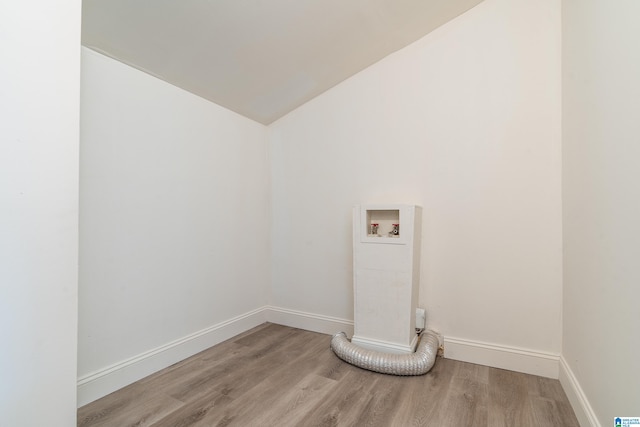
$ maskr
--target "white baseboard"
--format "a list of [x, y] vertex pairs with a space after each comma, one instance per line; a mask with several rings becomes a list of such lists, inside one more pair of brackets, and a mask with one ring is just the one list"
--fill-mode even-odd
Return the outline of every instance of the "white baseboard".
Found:
[[601, 426], [579, 383], [573, 373], [570, 367], [562, 355], [560, 358], [560, 363], [559, 380], [567, 396], [581, 427], [600, 427]]
[[191, 356], [248, 330], [265, 322], [269, 322], [327, 334], [333, 334], [343, 331], [349, 335], [353, 335], [353, 321], [327, 316], [269, 306], [265, 306], [217, 324], [179, 339], [81, 377], [77, 380], [77, 407], [82, 406]]
[[[82, 406], [208, 348], [266, 322], [278, 324], [331, 335], [341, 331], [352, 337], [354, 330], [354, 322], [350, 320], [272, 306], [265, 306], [212, 326], [128, 359], [83, 376], [78, 379], [77, 385], [78, 407]], [[560, 357], [556, 355], [456, 338], [444, 337], [445, 357], [452, 359], [553, 378], [559, 377], [581, 424], [590, 427], [600, 427], [587, 401], [569, 367]]]
[[364, 348], [384, 353], [399, 354], [409, 354], [415, 352], [416, 347], [417, 345], [418, 337], [416, 334], [409, 345], [400, 345], [395, 343], [367, 338], [365, 337], [354, 335], [351, 340], [352, 343]]
[[265, 307], [266, 319], [269, 322], [316, 332], [332, 335], [339, 332], [344, 332], [349, 336], [353, 335], [354, 325], [353, 321], [339, 318], [321, 315], [271, 306]]
[[557, 379], [559, 374], [559, 355], [546, 353], [470, 340], [447, 337], [444, 337], [444, 357], [451, 359], [530, 374]]
[[[77, 383], [78, 406], [82, 406], [160, 370], [263, 323], [268, 322], [331, 335], [341, 331], [352, 337], [354, 330], [354, 322], [350, 320], [272, 306], [265, 306], [217, 324], [146, 352], [80, 377]], [[456, 338], [444, 337], [445, 357], [452, 359], [553, 378], [559, 378], [559, 356], [550, 354]], [[565, 364], [561, 380], [569, 396], [573, 393], [572, 404], [577, 415], [580, 408], [585, 408], [586, 419], [596, 419], [570, 370]], [[598, 427], [597, 421], [586, 425]]]
[[252, 311], [204, 329], [136, 356], [104, 368], [79, 378], [77, 384], [77, 403], [78, 407], [82, 406], [173, 364], [263, 323], [267, 321], [264, 307]]

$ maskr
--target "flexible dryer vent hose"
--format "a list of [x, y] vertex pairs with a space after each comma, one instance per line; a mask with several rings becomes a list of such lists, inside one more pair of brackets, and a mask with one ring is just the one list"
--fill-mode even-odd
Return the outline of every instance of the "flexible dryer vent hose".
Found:
[[424, 331], [420, 338], [420, 341], [415, 352], [407, 354], [391, 354], [362, 348], [350, 342], [347, 338], [345, 333], [341, 332], [334, 335], [331, 341], [331, 348], [336, 355], [341, 359], [351, 364], [372, 371], [387, 374], [403, 376], [413, 376], [426, 374], [434, 365], [438, 349], [439, 343], [437, 335], [432, 331]]

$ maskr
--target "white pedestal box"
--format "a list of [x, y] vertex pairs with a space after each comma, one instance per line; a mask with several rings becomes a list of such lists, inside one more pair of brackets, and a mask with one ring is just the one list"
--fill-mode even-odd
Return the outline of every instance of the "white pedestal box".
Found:
[[367, 205], [355, 206], [353, 212], [354, 298], [354, 332], [352, 342], [362, 347], [389, 353], [409, 353], [415, 351], [417, 336], [415, 329], [415, 320], [418, 297], [420, 268], [421, 226], [421, 208], [413, 205]]

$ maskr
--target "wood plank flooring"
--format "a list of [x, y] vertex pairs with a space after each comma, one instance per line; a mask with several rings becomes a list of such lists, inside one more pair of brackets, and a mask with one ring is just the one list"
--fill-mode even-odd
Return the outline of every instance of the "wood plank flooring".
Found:
[[541, 427], [580, 426], [558, 381], [550, 379], [440, 358], [428, 375], [416, 377], [399, 377], [373, 373], [350, 365], [337, 358], [329, 348], [330, 336], [278, 325], [266, 323], [78, 409], [78, 426], [151, 426], [155, 427], [238, 426], [405, 426]]

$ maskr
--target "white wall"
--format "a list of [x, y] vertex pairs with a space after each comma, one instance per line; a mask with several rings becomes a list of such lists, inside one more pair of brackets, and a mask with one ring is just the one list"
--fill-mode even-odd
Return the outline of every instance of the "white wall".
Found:
[[583, 398], [578, 404], [585, 406], [584, 425], [612, 425], [614, 416], [640, 416], [640, 368], [638, 362], [640, 351], [640, 264], [638, 260], [638, 248], [640, 244], [640, 167], [640, 123], [638, 119], [640, 92], [640, 50], [637, 45], [640, 38], [640, 2], [632, 0], [563, 0], [563, 194], [564, 252], [563, 356], [575, 383], [563, 382], [570, 395]]
[[75, 425], [77, 324], [78, 178], [80, 57], [80, 1], [9, 1], [0, 3], [0, 160], [0, 343], [0, 426], [41, 426], [64, 427]]
[[[82, 83], [80, 225], [80, 289], [78, 374], [81, 380], [97, 372], [109, 373], [110, 367], [172, 343], [265, 306], [269, 275], [269, 206], [268, 156], [265, 127], [173, 86], [83, 47]], [[168, 363], [187, 356], [183, 351], [162, 362]], [[150, 373], [141, 368], [133, 377]]]
[[561, 345], [560, 58], [560, 1], [488, 0], [419, 41], [377, 63], [271, 125], [273, 197], [272, 305], [352, 320], [351, 205], [363, 203], [410, 203], [424, 206], [420, 304], [428, 309], [428, 325], [451, 337], [544, 353], [557, 358]]

